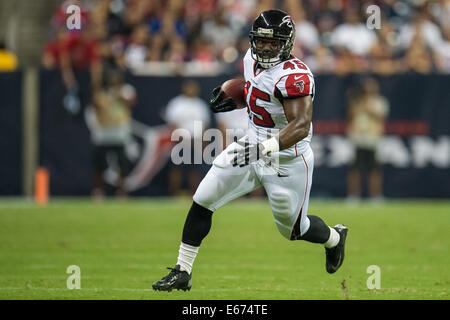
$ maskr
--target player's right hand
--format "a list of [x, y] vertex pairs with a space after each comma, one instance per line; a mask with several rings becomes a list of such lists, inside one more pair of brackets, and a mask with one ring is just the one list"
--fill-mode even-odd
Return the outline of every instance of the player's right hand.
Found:
[[210, 108], [212, 112], [216, 113], [221, 112], [225, 112], [233, 110], [237, 107], [235, 102], [230, 98], [228, 98], [224, 99], [225, 95], [226, 94], [222, 91], [220, 86], [216, 87], [213, 91], [213, 96], [210, 101]]
[[246, 166], [260, 159], [264, 159], [266, 163], [271, 161], [264, 151], [264, 147], [261, 143], [253, 144], [249, 143], [247, 139], [244, 141], [236, 141], [237, 145], [241, 147], [239, 148], [233, 149], [227, 152], [231, 155], [235, 155], [232, 161], [233, 167], [237, 166], [242, 167]]

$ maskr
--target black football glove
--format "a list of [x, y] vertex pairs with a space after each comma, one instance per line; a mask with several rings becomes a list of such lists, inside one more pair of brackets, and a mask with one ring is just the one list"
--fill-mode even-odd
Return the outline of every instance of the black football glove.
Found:
[[256, 144], [252, 144], [247, 141], [237, 141], [237, 145], [238, 144], [244, 148], [242, 148], [231, 150], [227, 153], [235, 155], [232, 162], [234, 167], [238, 166], [243, 167], [260, 159], [264, 159], [267, 163], [270, 160], [268, 156], [264, 154], [264, 146], [260, 143]]
[[210, 107], [211, 111], [215, 113], [222, 112], [227, 112], [236, 109], [237, 106], [235, 102], [230, 98], [228, 98], [224, 99], [225, 93], [222, 91], [220, 86], [216, 87], [213, 91], [213, 96], [211, 100], [210, 101]]

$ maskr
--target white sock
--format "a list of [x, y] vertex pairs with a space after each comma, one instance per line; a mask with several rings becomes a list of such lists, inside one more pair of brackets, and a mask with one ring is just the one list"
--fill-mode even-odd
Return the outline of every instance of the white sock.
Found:
[[193, 264], [199, 249], [199, 247], [192, 246], [181, 242], [180, 246], [178, 259], [177, 264], [180, 265], [180, 270], [183, 271], [187, 271], [190, 275], [193, 265]]
[[330, 235], [328, 240], [327, 241], [324, 245], [326, 248], [332, 248], [336, 246], [339, 242], [340, 240], [340, 236], [338, 232], [333, 228], [329, 227], [330, 231]]

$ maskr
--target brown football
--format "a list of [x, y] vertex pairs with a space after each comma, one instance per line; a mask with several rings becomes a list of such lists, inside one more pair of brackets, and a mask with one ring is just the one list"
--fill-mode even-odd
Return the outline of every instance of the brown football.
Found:
[[244, 92], [245, 82], [243, 79], [231, 79], [224, 82], [221, 87], [221, 90], [224, 91], [226, 96], [232, 98], [234, 102], [239, 106], [237, 107], [242, 107], [246, 105]]

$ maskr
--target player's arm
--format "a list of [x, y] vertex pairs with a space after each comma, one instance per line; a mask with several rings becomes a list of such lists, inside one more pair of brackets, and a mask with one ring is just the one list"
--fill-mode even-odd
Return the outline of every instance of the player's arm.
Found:
[[275, 152], [286, 149], [292, 146], [303, 139], [308, 136], [312, 117], [313, 104], [311, 95], [307, 95], [295, 98], [282, 100], [282, 103], [288, 123], [279, 133], [278, 136], [274, 137], [262, 142], [260, 148], [263, 155], [273, 152]]
[[263, 148], [262, 154], [267, 154], [271, 152], [275, 152], [286, 149], [292, 146], [303, 139], [308, 136], [312, 117], [312, 111], [313, 107], [312, 98], [314, 94], [314, 84], [312, 75], [304, 73], [296, 73], [283, 76], [277, 83], [275, 87], [274, 95], [279, 99], [283, 106], [284, 112], [289, 124], [281, 130], [278, 135], [261, 143]]
[[252, 145], [247, 142], [236, 142], [245, 148], [238, 151], [232, 150], [228, 153], [236, 153], [235, 157], [233, 161], [233, 166], [244, 166], [250, 163], [250, 159], [256, 158], [250, 154], [255, 153], [257, 159], [268, 155], [272, 152], [276, 152], [290, 147], [308, 136], [312, 117], [313, 104], [311, 95], [307, 95], [296, 98], [283, 100], [282, 102], [285, 114], [289, 124], [281, 130], [278, 135], [255, 145]]
[[311, 95], [300, 97], [299, 98], [283, 100], [282, 102], [285, 114], [289, 124], [281, 130], [278, 137], [279, 149], [282, 150], [290, 147], [308, 136], [312, 119], [313, 104]]

